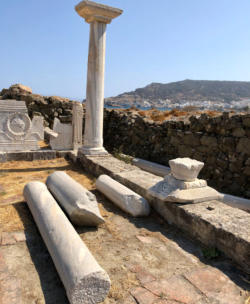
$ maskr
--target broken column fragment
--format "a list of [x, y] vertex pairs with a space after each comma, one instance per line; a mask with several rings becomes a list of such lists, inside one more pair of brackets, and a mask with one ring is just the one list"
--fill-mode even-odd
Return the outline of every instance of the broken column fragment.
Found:
[[107, 274], [99, 265], [79, 236], [57, 203], [44, 184], [40, 182], [30, 182], [25, 187], [23, 193], [35, 221], [51, 256], [61, 279], [66, 290], [68, 298], [71, 304], [92, 304], [102, 302], [105, 298], [110, 288], [110, 280]]
[[56, 171], [50, 175], [47, 179], [46, 184], [48, 188], [53, 195], [69, 216], [72, 222], [75, 224], [83, 226], [96, 226], [104, 222], [99, 210], [95, 195], [78, 183], [63, 171]]
[[142, 197], [128, 188], [106, 175], [100, 175], [96, 182], [96, 188], [101, 192], [119, 207], [124, 211], [135, 217], [140, 216], [145, 216], [149, 215], [150, 211], [150, 207], [147, 201]]
[[140, 168], [145, 171], [155, 174], [155, 175], [164, 177], [170, 173], [170, 168], [166, 166], [153, 162], [148, 161], [143, 159], [138, 158], [134, 158], [132, 161], [134, 165]]
[[197, 178], [200, 171], [204, 165], [204, 163], [194, 160], [187, 158], [177, 158], [168, 162], [171, 168], [171, 173], [165, 177], [162, 181], [158, 182], [156, 185], [149, 189], [149, 194], [156, 198], [167, 202], [186, 203], [196, 203], [206, 201], [220, 199], [222, 195], [214, 189], [208, 186], [206, 181]]

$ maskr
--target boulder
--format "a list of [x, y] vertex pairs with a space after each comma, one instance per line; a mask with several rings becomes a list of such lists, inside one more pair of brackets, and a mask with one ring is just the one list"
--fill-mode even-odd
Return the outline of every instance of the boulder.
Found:
[[22, 85], [23, 84], [15, 84], [11, 86], [10, 86], [9, 90], [10, 88], [10, 90], [17, 89], [22, 92], [30, 93], [30, 94], [32, 93], [32, 89], [30, 87]]

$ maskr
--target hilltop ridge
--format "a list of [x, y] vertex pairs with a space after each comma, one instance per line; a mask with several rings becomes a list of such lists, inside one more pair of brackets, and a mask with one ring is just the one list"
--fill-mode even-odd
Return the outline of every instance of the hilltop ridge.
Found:
[[232, 102], [241, 104], [242, 101], [250, 100], [250, 82], [236, 81], [224, 81], [202, 80], [194, 80], [186, 79], [186, 80], [164, 84], [162, 83], [152, 83], [142, 88], [139, 88], [134, 91], [126, 92], [115, 97], [110, 97], [105, 100], [107, 104], [147, 106], [154, 106], [167, 107], [174, 104], [178, 106], [188, 103], [198, 104], [199, 107], [208, 102], [213, 105], [219, 104], [230, 105]]

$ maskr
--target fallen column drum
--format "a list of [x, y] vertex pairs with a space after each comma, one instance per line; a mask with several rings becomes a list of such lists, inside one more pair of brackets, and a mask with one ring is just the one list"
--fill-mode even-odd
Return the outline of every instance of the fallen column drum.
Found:
[[96, 184], [96, 188], [101, 192], [119, 207], [124, 211], [135, 217], [144, 216], [148, 216], [150, 212], [150, 207], [148, 202], [142, 197], [133, 191], [106, 175], [102, 175], [97, 178]]
[[66, 212], [73, 223], [78, 225], [85, 226], [96, 226], [105, 222], [100, 213], [95, 195], [78, 183], [63, 171], [56, 171], [49, 176], [46, 181], [46, 184], [49, 190]]
[[51, 256], [61, 279], [66, 290], [68, 298], [71, 304], [92, 304], [102, 302], [105, 298], [110, 288], [110, 280], [107, 274], [99, 265], [79, 236], [70, 222], [44, 184], [40, 182], [30, 182], [25, 187], [23, 193], [35, 221]]

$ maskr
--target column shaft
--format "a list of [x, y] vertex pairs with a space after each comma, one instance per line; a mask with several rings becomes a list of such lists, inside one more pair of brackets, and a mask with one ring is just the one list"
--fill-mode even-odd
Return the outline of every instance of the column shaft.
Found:
[[86, 154], [100, 154], [107, 153], [103, 147], [103, 119], [104, 97], [104, 82], [105, 60], [106, 38], [106, 24], [97, 21], [93, 21], [90, 25], [89, 55], [88, 60], [87, 89], [86, 109], [85, 126], [84, 139], [83, 152]]

